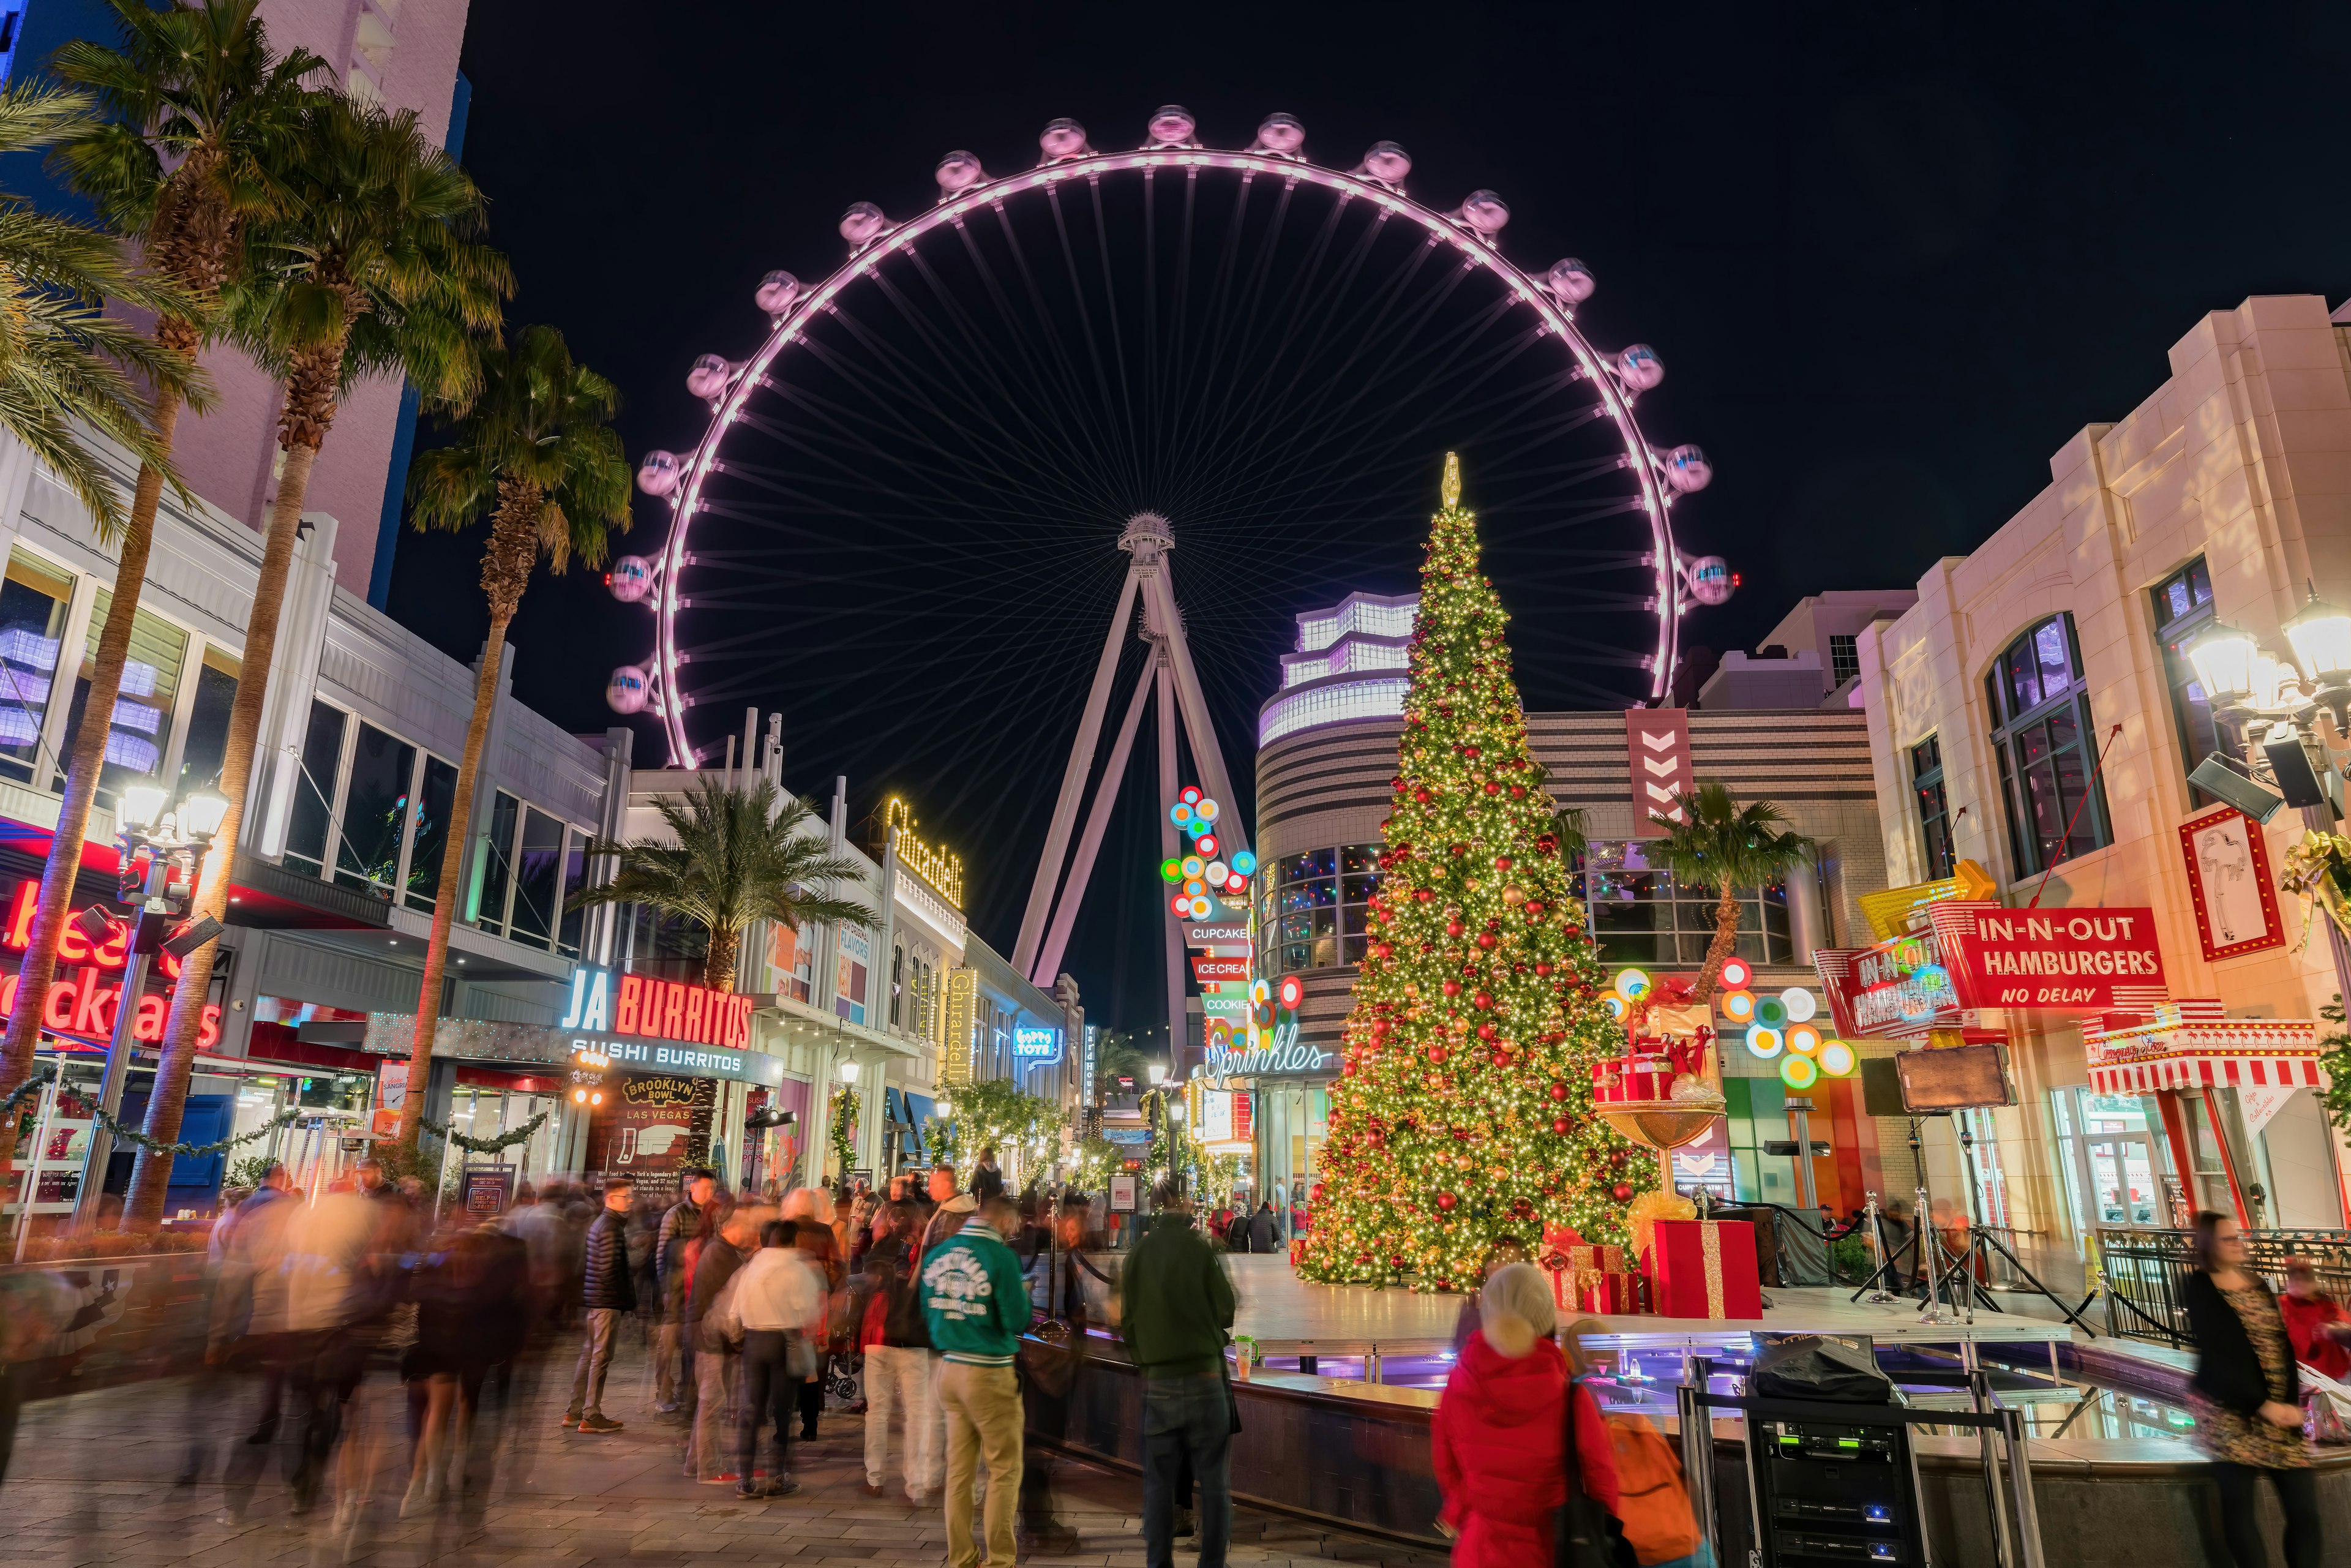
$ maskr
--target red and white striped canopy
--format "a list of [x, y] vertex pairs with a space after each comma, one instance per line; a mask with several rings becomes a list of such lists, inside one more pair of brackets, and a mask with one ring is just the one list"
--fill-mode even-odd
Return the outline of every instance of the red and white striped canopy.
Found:
[[2094, 1066], [2089, 1071], [2091, 1087], [2097, 1094], [2125, 1096], [2178, 1088], [2263, 1086], [2323, 1088], [2327, 1081], [2314, 1054], [2252, 1055], [2241, 1054], [2218, 1055], [2184, 1053]]

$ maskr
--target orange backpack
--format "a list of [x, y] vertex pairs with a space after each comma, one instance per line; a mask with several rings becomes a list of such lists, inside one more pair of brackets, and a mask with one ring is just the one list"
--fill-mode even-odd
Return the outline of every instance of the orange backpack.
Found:
[[1628, 1413], [1611, 1412], [1605, 1416], [1620, 1487], [1619, 1516], [1625, 1536], [1643, 1565], [1670, 1563], [1699, 1551], [1704, 1540], [1692, 1511], [1678, 1454], [1654, 1422]]

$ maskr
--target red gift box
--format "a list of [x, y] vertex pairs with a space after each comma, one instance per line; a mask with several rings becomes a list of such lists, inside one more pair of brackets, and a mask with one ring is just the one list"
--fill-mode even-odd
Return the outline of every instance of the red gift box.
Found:
[[1291, 1239], [1289, 1248], [1289, 1260], [1293, 1269], [1301, 1265], [1305, 1255], [1306, 1241], [1303, 1238]]
[[1656, 1222], [1649, 1262], [1656, 1312], [1670, 1318], [1740, 1320], [1760, 1317], [1762, 1306], [1753, 1226], [1746, 1221], [1659, 1220]]
[[1644, 1053], [1594, 1062], [1591, 1067], [1593, 1098], [1600, 1104], [1663, 1101], [1670, 1099], [1675, 1072], [1669, 1055]]
[[1593, 1315], [1607, 1316], [1637, 1314], [1642, 1311], [1639, 1276], [1628, 1271], [1608, 1270], [1586, 1281], [1582, 1289], [1581, 1311]]

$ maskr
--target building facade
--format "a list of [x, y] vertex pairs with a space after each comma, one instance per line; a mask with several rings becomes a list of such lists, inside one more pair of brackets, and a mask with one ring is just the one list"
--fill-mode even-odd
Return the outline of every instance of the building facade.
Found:
[[[2258, 297], [2205, 317], [2170, 348], [2168, 378], [2116, 423], [2088, 426], [2051, 457], [2051, 483], [1970, 555], [1939, 560], [1919, 581], [1916, 606], [1863, 630], [1855, 700], [1865, 715], [1888, 877], [1898, 884], [1945, 875], [1958, 859], [1988, 867], [2009, 904], [2050, 910], [2151, 909], [2170, 997], [2205, 999], [2223, 1019], [2210, 1036], [2293, 1032], [2286, 1020], [2315, 1020], [2340, 987], [2325, 935], [2305, 941], [2304, 911], [2274, 890], [2275, 867], [2305, 829], [2300, 813], [2282, 811], [2263, 828], [2230, 812], [2191, 783], [2189, 772], [2214, 751], [2241, 756], [2180, 650], [2216, 619], [2250, 631], [2278, 658], [2290, 656], [2280, 629], [2312, 593], [2342, 604], [2351, 591], [2351, 343], [2320, 298]], [[2232, 1047], [2215, 1048], [2209, 1082], [2148, 1090], [2105, 1067], [2119, 1020], [2011, 1010], [2002, 1018], [2022, 1103], [1975, 1119], [1980, 1203], [2056, 1254], [2081, 1256], [2096, 1230], [2173, 1227], [2197, 1207], [2236, 1213], [2246, 1225], [2334, 1228], [2345, 1224], [2344, 1148], [2310, 1090], [2234, 1081]], [[1938, 1191], [1962, 1191], [1968, 1176], [1947, 1134], [1929, 1135]], [[2140, 1046], [2162, 1047], [2176, 1019], [2157, 1019]]]

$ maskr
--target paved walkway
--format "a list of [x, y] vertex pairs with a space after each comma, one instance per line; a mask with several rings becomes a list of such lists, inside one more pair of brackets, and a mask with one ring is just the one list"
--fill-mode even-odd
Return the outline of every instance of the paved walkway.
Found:
[[[217, 1389], [180, 1379], [95, 1392], [26, 1406], [8, 1479], [0, 1486], [0, 1567], [126, 1563], [219, 1568], [247, 1564], [563, 1568], [621, 1562], [640, 1568], [852, 1562], [885, 1568], [945, 1562], [944, 1527], [937, 1505], [916, 1511], [893, 1490], [880, 1500], [862, 1495], [862, 1417], [827, 1411], [819, 1440], [796, 1454], [802, 1491], [785, 1500], [739, 1502], [729, 1487], [698, 1486], [682, 1478], [675, 1427], [652, 1416], [643, 1352], [628, 1343], [612, 1371], [606, 1410], [628, 1424], [622, 1432], [599, 1438], [558, 1427], [571, 1363], [560, 1350], [545, 1364], [545, 1376], [516, 1400], [517, 1423], [487, 1446], [492, 1475], [464, 1500], [403, 1521], [397, 1511], [410, 1460], [402, 1403], [379, 1375], [367, 1418], [354, 1428], [373, 1438], [377, 1470], [357, 1518], [339, 1530], [331, 1497], [308, 1517], [295, 1517], [283, 1475], [296, 1450], [290, 1418], [266, 1448], [243, 1444], [255, 1407], [255, 1385], [237, 1380]], [[1057, 1455], [1055, 1475], [1062, 1518], [1081, 1534], [1076, 1555], [1023, 1560], [1087, 1568], [1144, 1568], [1139, 1479]], [[1245, 1565], [1346, 1562], [1435, 1568], [1442, 1557], [1244, 1508], [1237, 1518], [1231, 1562]], [[207, 1429], [239, 1435], [205, 1456], [204, 1480], [180, 1487], [192, 1416]], [[230, 1465], [258, 1473], [242, 1500], [223, 1479]], [[1179, 1541], [1177, 1563], [1196, 1560]]]

